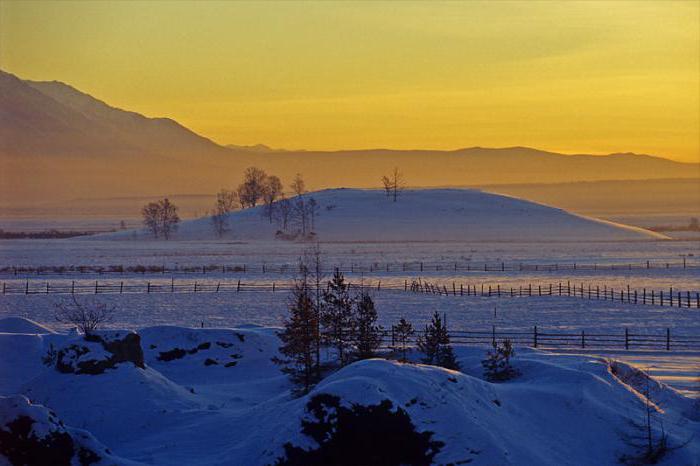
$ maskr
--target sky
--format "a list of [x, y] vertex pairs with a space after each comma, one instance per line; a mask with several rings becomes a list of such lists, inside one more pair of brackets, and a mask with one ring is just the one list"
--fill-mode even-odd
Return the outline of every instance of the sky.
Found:
[[470, 2], [135, 2], [119, 1], [41, 2], [0, 0], [0, 67], [25, 79], [63, 81], [115, 106], [152, 116], [167, 116], [222, 144], [263, 144], [290, 149], [416, 148], [447, 149], [475, 146], [528, 146], [567, 153], [639, 152], [658, 155], [681, 161], [700, 161], [700, 1]]

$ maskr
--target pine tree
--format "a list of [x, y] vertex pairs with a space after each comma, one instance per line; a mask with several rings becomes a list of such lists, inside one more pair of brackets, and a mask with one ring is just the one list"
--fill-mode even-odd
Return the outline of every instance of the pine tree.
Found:
[[515, 352], [511, 340], [506, 338], [501, 344], [493, 341], [493, 349], [487, 353], [487, 358], [481, 361], [484, 368], [484, 374], [487, 380], [495, 382], [508, 380], [517, 376], [519, 372], [511, 366], [510, 359], [515, 356]]
[[344, 366], [349, 360], [351, 347], [355, 332], [355, 323], [352, 300], [349, 293], [349, 286], [346, 282], [342, 273], [337, 269], [328, 284], [328, 288], [323, 295], [323, 305], [321, 315], [322, 332], [324, 340], [327, 344], [336, 349], [339, 362]]
[[356, 318], [355, 343], [358, 359], [367, 359], [376, 356], [376, 350], [380, 347], [383, 330], [383, 328], [377, 324], [378, 315], [373, 301], [371, 297], [364, 289], [356, 301]]
[[427, 325], [423, 335], [419, 336], [418, 343], [418, 348], [427, 356], [423, 359], [423, 363], [436, 365], [450, 369], [457, 370], [459, 366], [454, 355], [446, 325], [443, 321], [438, 312], [435, 312], [429, 325]]
[[313, 293], [306, 274], [303, 274], [301, 279], [295, 283], [289, 305], [289, 315], [284, 324], [284, 331], [278, 335], [282, 343], [279, 350], [287, 359], [273, 359], [273, 361], [284, 366], [282, 371], [290, 376], [291, 380], [296, 384], [303, 387], [303, 392], [307, 393], [313, 384], [318, 381], [318, 373], [316, 369], [316, 348], [319, 340], [317, 314], [314, 309], [313, 300]]
[[398, 347], [401, 351], [402, 356], [401, 358], [401, 362], [407, 362], [406, 354], [407, 352], [407, 346], [410, 339], [415, 333], [413, 327], [411, 323], [407, 321], [402, 317], [399, 322], [394, 328], [394, 338], [396, 343], [398, 343]]

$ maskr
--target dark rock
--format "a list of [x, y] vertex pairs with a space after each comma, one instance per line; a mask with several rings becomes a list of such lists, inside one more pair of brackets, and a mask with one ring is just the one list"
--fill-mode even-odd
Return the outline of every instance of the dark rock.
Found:
[[[76, 342], [68, 345], [57, 351], [55, 368], [62, 373], [88, 374], [93, 375], [102, 374], [105, 370], [115, 368], [118, 364], [129, 362], [140, 368], [145, 369], [144, 357], [140, 342], [140, 336], [132, 332], [126, 332], [122, 337], [122, 332], [110, 333], [106, 332], [102, 334], [94, 333], [85, 336], [82, 342]], [[94, 359], [89, 358], [90, 353], [99, 349], [105, 350], [110, 356], [96, 355]]]

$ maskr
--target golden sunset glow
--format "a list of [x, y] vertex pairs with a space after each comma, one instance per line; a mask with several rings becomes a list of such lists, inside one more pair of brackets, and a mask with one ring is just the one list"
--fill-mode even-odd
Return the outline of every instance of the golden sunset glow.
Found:
[[151, 116], [167, 116], [222, 144], [264, 144], [292, 149], [413, 148], [451, 149], [478, 145], [494, 147], [521, 145], [568, 153], [605, 153], [625, 151], [653, 154], [688, 162], [700, 160], [700, 4], [696, 2], [549, 2], [359, 3], [117, 2], [5, 2], [0, 2], [0, 67], [25, 79], [63, 81], [108, 103]]

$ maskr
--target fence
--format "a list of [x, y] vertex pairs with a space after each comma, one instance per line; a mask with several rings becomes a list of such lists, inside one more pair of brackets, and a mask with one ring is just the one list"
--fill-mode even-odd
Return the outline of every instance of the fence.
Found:
[[[700, 291], [681, 291], [672, 287], [667, 291], [659, 290], [631, 289], [629, 285], [621, 290], [612, 287], [588, 284], [572, 285], [570, 281], [565, 283], [561, 282], [513, 287], [503, 287], [499, 284], [495, 285], [484, 285], [458, 284], [453, 281], [449, 287], [445, 284], [432, 283], [419, 279], [412, 282], [404, 281], [403, 285], [365, 282], [361, 286], [378, 290], [390, 290], [447, 296], [500, 298], [509, 297], [550, 297], [555, 296], [607, 301], [636, 305], [654, 305], [672, 307], [700, 308]], [[135, 293], [207, 293], [240, 292], [274, 292], [291, 291], [292, 282], [248, 283], [238, 281], [176, 282], [173, 277], [170, 282], [123, 282], [101, 283], [97, 280], [93, 283], [78, 282], [62, 283], [40, 283], [36, 280], [27, 280], [23, 282], [2, 282], [2, 294], [112, 294]]]
[[[648, 260], [642, 262], [616, 263], [570, 263], [536, 264], [525, 262], [509, 263], [505, 262], [491, 263], [459, 262], [449, 261], [427, 262], [418, 261], [410, 262], [376, 262], [360, 264], [340, 264], [328, 270], [338, 270], [346, 274], [364, 273], [435, 272], [546, 272], [569, 271], [609, 271], [667, 269], [700, 269], [700, 261], [688, 261], [684, 256], [682, 261], [661, 262]], [[0, 267], [0, 274], [8, 276], [81, 274], [114, 275], [125, 274], [167, 274], [171, 275], [194, 274], [233, 274], [237, 273], [252, 274], [296, 274], [299, 270], [297, 264], [237, 264], [176, 266], [138, 265], [125, 266], [121, 265], [41, 266], [8, 266]]]
[[[538, 348], [618, 349], [631, 350], [638, 349], [651, 350], [656, 349], [669, 351], [674, 350], [700, 350], [700, 336], [680, 335], [672, 332], [670, 328], [656, 334], [650, 333], [633, 333], [627, 328], [622, 329], [617, 333], [599, 333], [569, 330], [559, 331], [551, 329], [542, 329], [535, 326], [529, 329], [501, 330], [493, 326], [489, 329], [477, 330], [449, 330], [450, 339], [452, 344], [487, 346], [507, 338], [517, 345]], [[391, 330], [384, 333], [382, 340], [384, 348], [397, 349], [403, 345], [413, 346], [417, 343], [418, 337], [422, 332], [418, 332], [402, 342], [396, 333], [396, 327], [392, 326]]]
[[572, 285], [570, 281], [566, 282], [552, 283], [512, 287], [503, 287], [499, 284], [495, 285], [481, 285], [479, 290], [476, 285], [451, 283], [451, 288], [444, 284], [432, 283], [417, 279], [409, 284], [405, 281], [404, 290], [420, 293], [426, 293], [450, 296], [501, 297], [563, 296], [593, 300], [615, 301], [629, 304], [671, 306], [693, 308], [700, 308], [700, 291], [680, 291], [671, 286], [667, 292], [661, 290], [631, 289], [629, 285], [625, 288], [616, 290], [612, 287], [588, 284]]

